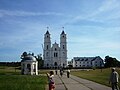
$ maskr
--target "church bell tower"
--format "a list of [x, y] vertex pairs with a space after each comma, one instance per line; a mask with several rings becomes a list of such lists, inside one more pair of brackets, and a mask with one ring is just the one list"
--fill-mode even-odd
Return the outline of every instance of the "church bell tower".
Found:
[[51, 58], [51, 43], [50, 34], [48, 30], [47, 31], [44, 35], [44, 52], [43, 50], [44, 54], [44, 65], [45, 67], [49, 67], [50, 66]]
[[63, 67], [67, 66], [67, 40], [66, 42], [67, 37], [66, 39], [66, 35], [64, 31], [65, 30], [63, 30], [60, 36], [60, 55], [61, 53], [60, 57], [61, 55], [60, 61], [61, 59], [61, 66]]

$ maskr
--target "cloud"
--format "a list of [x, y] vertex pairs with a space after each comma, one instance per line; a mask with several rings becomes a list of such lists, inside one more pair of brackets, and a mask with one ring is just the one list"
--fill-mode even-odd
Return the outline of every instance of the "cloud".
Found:
[[[118, 0], [107, 0], [102, 2], [101, 6], [96, 9], [97, 9], [87, 16], [87, 18], [94, 18], [94, 17], [99, 17], [99, 15], [103, 15], [102, 17], [105, 19], [106, 19], [106, 16], [103, 16], [106, 15], [108, 16], [115, 13], [117, 13], [119, 11], [119, 8], [120, 8], [120, 2]], [[114, 13], [111, 12], [114, 12]], [[115, 11], [115, 12], [114, 11]], [[108, 15], [109, 14], [109, 15]], [[101, 18], [101, 17], [100, 18]], [[92, 19], [91, 20], [92, 20]]]
[[103, 2], [101, 6], [101, 7], [98, 8], [97, 12], [101, 13], [100, 12], [110, 11], [115, 9], [119, 7], [120, 4], [118, 0], [107, 0]]
[[[89, 14], [84, 14], [84, 13], [73, 17], [71, 20], [66, 23], [67, 24], [77, 24], [75, 25], [80, 24], [84, 21], [86, 21], [86, 23], [86, 24], [85, 23], [81, 25], [85, 25], [88, 23], [87, 22], [91, 22], [89, 24], [91, 23], [91, 25], [95, 23], [99, 25], [99, 24], [102, 25], [107, 25], [108, 24], [109, 25], [108, 23], [110, 23], [110, 24], [115, 22], [119, 19], [120, 19], [120, 12], [119, 7], [120, 9], [120, 4], [119, 0], [105, 0], [107, 1], [103, 1], [99, 7], [92, 10], [92, 12], [89, 12], [89, 10], [88, 10]], [[106, 21], [110, 21], [108, 22]], [[107, 22], [107, 23], [104, 23], [106, 22]]]
[[9, 16], [37, 16], [48, 15], [59, 16], [63, 16], [63, 13], [49, 12], [30, 12], [19, 10], [12, 11], [10, 10], [0, 10], [0, 17]]

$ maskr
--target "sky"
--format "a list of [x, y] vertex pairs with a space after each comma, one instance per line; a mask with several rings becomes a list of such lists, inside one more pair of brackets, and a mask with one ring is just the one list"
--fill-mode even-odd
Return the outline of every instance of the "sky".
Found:
[[45, 27], [49, 27], [49, 31], [51, 35], [52, 44], [56, 42], [59, 43], [60, 39], [60, 35], [63, 29], [64, 26], [64, 30], [67, 35], [68, 60], [70, 60], [74, 57], [92, 57], [99, 56], [103, 59], [108, 55], [117, 59], [120, 60], [120, 0], [0, 0], [0, 62], [16, 62], [21, 61], [20, 57], [21, 55], [24, 51], [28, 52], [32, 52], [36, 55], [39, 54], [43, 54], [42, 44], [44, 43], [44, 35], [48, 29]]

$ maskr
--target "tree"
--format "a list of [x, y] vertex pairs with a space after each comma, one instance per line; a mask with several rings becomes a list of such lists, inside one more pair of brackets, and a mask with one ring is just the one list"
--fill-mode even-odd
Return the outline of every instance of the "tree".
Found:
[[39, 54], [36, 56], [35, 57], [38, 62], [38, 68], [44, 67], [43, 66], [43, 61], [41, 56], [43, 55], [41, 54]]
[[69, 67], [70, 69], [73, 68], [73, 65], [68, 65], [68, 69]]
[[105, 67], [120, 67], [119, 63], [120, 65], [120, 62], [115, 58], [111, 58], [113, 57], [106, 56], [105, 59]]

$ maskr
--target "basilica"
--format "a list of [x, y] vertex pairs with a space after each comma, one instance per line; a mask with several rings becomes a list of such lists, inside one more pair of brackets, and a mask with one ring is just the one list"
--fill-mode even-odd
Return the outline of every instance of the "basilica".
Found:
[[43, 47], [44, 45], [43, 50], [43, 55], [44, 63], [44, 67], [51, 68], [57, 68], [66, 67], [67, 65], [67, 41], [66, 38], [67, 40], [66, 35], [63, 29], [62, 33], [61, 31], [60, 38], [60, 43], [59, 44], [55, 42], [54, 44], [51, 44], [51, 36], [49, 35], [51, 35], [49, 31], [47, 29], [47, 31], [44, 35], [44, 43]]

